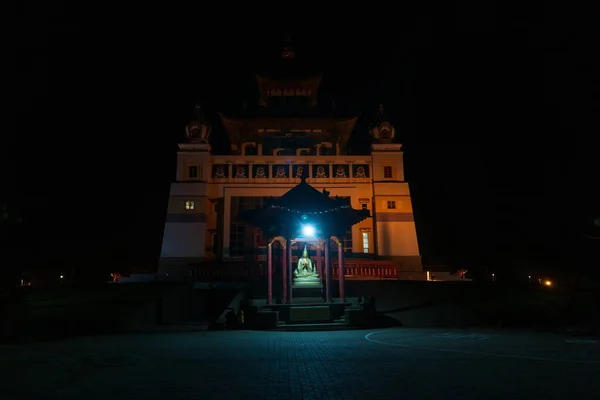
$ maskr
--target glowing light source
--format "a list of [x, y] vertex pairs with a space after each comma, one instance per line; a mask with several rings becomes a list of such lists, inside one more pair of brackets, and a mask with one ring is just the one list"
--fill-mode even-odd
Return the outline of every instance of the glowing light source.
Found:
[[304, 225], [302, 229], [302, 232], [304, 236], [310, 237], [315, 235], [315, 228], [311, 225]]
[[552, 286], [552, 282], [549, 280], [547, 280], [543, 283], [547, 286]]

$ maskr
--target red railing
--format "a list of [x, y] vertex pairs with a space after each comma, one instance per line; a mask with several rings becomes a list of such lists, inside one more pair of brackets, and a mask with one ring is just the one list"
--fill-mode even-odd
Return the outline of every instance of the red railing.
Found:
[[[239, 278], [257, 278], [267, 276], [267, 267], [266, 263], [259, 265], [247, 265], [235, 263], [236, 264], [222, 264], [218, 266], [211, 267], [207, 266], [198, 266], [192, 270], [192, 278], [201, 280], [206, 279]], [[398, 279], [397, 269], [395, 264], [390, 261], [356, 260], [350, 259], [346, 259], [344, 263], [346, 278], [359, 280], [364, 279]], [[339, 267], [336, 259], [332, 264], [332, 279], [338, 279], [339, 275]], [[274, 271], [278, 276], [280, 271]]]
[[[344, 274], [346, 278], [359, 280], [362, 279], [397, 279], [398, 277], [396, 265], [393, 261], [388, 261], [358, 260], [347, 259], [344, 262]], [[337, 261], [332, 262], [332, 279], [338, 279], [339, 275], [339, 269]]]

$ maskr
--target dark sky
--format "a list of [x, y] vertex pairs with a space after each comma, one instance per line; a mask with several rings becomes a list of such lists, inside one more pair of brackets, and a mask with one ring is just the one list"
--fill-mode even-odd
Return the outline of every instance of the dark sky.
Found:
[[[238, 108], [244, 98], [253, 96], [251, 74], [278, 56], [284, 32], [290, 30], [297, 56], [324, 72], [323, 97], [336, 93], [336, 104], [361, 114], [361, 125], [366, 126], [382, 102], [405, 145], [406, 174], [410, 181], [421, 247], [426, 263], [449, 263], [457, 265], [528, 263], [563, 266], [582, 256], [581, 243], [598, 203], [593, 157], [598, 126], [599, 64], [594, 55], [596, 28], [588, 10], [560, 9], [501, 10], [491, 6], [468, 7], [459, 2], [441, 9], [407, 9], [397, 13], [376, 10], [345, 17], [298, 17], [268, 18], [268, 10], [255, 19], [242, 12], [235, 14], [204, 10], [199, 3], [190, 8], [165, 5], [135, 9], [76, 9], [55, 0], [51, 5], [19, 4], [16, 32], [15, 91], [16, 117], [3, 162], [8, 172], [8, 189], [3, 196], [25, 217], [19, 239], [22, 259], [70, 263], [91, 255], [94, 266], [153, 264], [158, 256], [170, 178], [174, 177], [176, 147], [194, 102], [201, 102], [212, 112]], [[357, 131], [357, 143], [365, 140], [367, 131]]]

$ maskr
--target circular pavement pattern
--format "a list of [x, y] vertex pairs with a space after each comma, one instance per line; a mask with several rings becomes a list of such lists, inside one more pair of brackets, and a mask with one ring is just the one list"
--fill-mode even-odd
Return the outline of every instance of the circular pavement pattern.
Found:
[[371, 332], [365, 335], [366, 340], [373, 343], [386, 346], [416, 349], [427, 351], [458, 353], [468, 355], [522, 359], [541, 361], [591, 364], [600, 365], [600, 346], [596, 346], [598, 341], [591, 339], [568, 339], [561, 335], [535, 332], [450, 330], [446, 331], [421, 329], [417, 330], [403, 329], [390, 329]]
[[368, 330], [297, 332], [238, 331], [119, 335], [75, 338], [61, 341], [0, 347], [0, 399], [89, 400], [239, 399], [244, 400], [284, 399], [319, 400], [355, 399], [396, 399], [497, 400], [600, 399], [600, 346], [581, 338], [531, 332], [453, 330], [400, 328], [372, 332]]

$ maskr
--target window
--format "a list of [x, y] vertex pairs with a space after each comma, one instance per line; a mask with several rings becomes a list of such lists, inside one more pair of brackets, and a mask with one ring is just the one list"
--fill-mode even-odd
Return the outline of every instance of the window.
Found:
[[369, 253], [369, 236], [368, 232], [364, 232], [362, 233], [363, 245], [363, 252], [365, 253]]
[[394, 201], [387, 201], [387, 209], [396, 209], [396, 202]]
[[189, 166], [188, 169], [188, 177], [191, 178], [198, 178], [198, 166], [194, 166]]
[[185, 204], [185, 208], [188, 210], [194, 210], [195, 208], [195, 202], [193, 201], [186, 201]]
[[244, 256], [247, 251], [254, 251], [253, 236], [251, 230], [256, 228], [247, 226], [245, 222], [238, 220], [238, 212], [245, 210], [261, 208], [268, 197], [249, 196], [245, 197], [231, 196], [231, 206], [229, 211], [231, 216], [230, 241], [229, 256], [236, 257]]
[[368, 208], [368, 204], [366, 203], [362, 203], [361, 206], [362, 210], [367, 210]]
[[343, 239], [343, 251], [346, 252], [351, 252], [352, 250], [352, 230], [350, 229], [348, 229], [345, 234], [345, 235]]
[[384, 166], [384, 178], [392, 178], [392, 167], [390, 166]]

